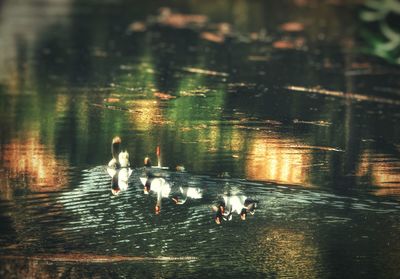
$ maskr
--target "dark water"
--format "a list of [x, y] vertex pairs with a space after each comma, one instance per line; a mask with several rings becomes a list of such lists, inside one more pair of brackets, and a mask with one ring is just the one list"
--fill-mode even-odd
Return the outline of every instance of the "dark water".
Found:
[[[400, 77], [400, 69], [396, 62], [396, 53], [373, 55], [366, 34], [379, 34], [379, 25], [363, 21], [360, 15], [369, 9], [357, 2], [344, 5], [339, 1], [284, 1], [279, 4], [260, 1], [178, 1], [171, 4], [172, 11], [160, 8], [165, 2], [135, 3], [120, 1], [1, 1], [0, 6], [0, 272], [1, 278], [110, 277], [190, 278], [195, 277], [317, 278], [396, 278], [400, 273]], [[162, 164], [169, 167], [163, 174], [172, 185], [196, 187], [203, 193], [202, 199], [189, 199], [184, 205], [175, 205], [170, 199], [163, 199], [161, 214], [154, 214], [156, 195], [144, 195], [141, 182], [143, 158], [148, 155], [156, 163], [156, 146], [161, 146]], [[129, 152], [132, 169], [128, 190], [117, 196], [112, 196], [106, 166], [111, 157], [110, 142], [118, 134]], [[218, 226], [214, 221], [211, 207], [226, 195], [250, 197], [259, 201], [259, 208], [243, 222], [238, 215]], [[185, 166], [185, 173], [175, 172], [175, 166]]]

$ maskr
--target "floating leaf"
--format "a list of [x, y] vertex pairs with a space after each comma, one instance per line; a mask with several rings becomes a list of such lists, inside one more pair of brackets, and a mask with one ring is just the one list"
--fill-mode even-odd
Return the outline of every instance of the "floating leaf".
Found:
[[279, 27], [284, 31], [291, 32], [299, 32], [304, 30], [304, 25], [302, 23], [296, 22], [288, 22], [283, 24]]
[[143, 22], [138, 21], [131, 23], [128, 28], [130, 31], [137, 32], [142, 32], [146, 31], [147, 28], [145, 23]]
[[222, 43], [226, 40], [225, 39], [224, 35], [220, 34], [213, 33], [209, 32], [202, 32], [200, 35], [200, 36], [202, 39], [216, 43]]
[[221, 76], [225, 77], [229, 76], [229, 74], [224, 72], [220, 72], [209, 70], [197, 68], [189, 67], [184, 67], [183, 70], [188, 72], [193, 73], [201, 74], [213, 76]]
[[119, 98], [115, 98], [109, 97], [111, 98], [106, 98], [105, 97], [104, 102], [111, 103], [115, 103], [120, 102], [120, 99]]
[[204, 26], [208, 19], [206, 15], [192, 14], [191, 15], [187, 14], [174, 13], [168, 8], [163, 8], [160, 10], [160, 14], [158, 22], [161, 24], [176, 28], [185, 28], [190, 26], [191, 25], [197, 26], [199, 27]]
[[160, 92], [156, 92], [155, 91], [154, 96], [162, 100], [167, 100], [174, 99], [177, 97], [166, 93]]

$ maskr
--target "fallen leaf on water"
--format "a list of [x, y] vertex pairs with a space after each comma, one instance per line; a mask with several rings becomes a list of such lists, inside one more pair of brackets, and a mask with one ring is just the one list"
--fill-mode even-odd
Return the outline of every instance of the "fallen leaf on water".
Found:
[[105, 97], [104, 102], [111, 103], [115, 103], [120, 101], [120, 99], [118, 98], [114, 98], [110, 97], [112, 98], [106, 98]]
[[304, 25], [302, 23], [296, 22], [288, 22], [283, 24], [279, 27], [284, 31], [291, 32], [299, 32], [304, 30]]
[[301, 37], [299, 38], [294, 39], [296, 40], [282, 40], [276, 41], [273, 43], [273, 47], [279, 49], [298, 49], [304, 47], [305, 43], [305, 39]]
[[360, 63], [355, 62], [351, 63], [351, 68], [354, 69], [370, 69], [371, 67], [372, 66], [368, 63], [366, 62]]
[[205, 98], [206, 96], [205, 94], [201, 93], [194, 93], [185, 91], [181, 91], [180, 94], [180, 96], [187, 97], [201, 97]]
[[189, 26], [190, 25], [202, 26], [206, 23], [208, 19], [206, 15], [190, 14], [192, 15], [186, 14], [174, 13], [168, 8], [161, 8], [160, 10], [159, 23], [170, 26], [170, 27], [179, 28], [184, 28]]
[[166, 93], [159, 92], [155, 92], [154, 95], [156, 97], [162, 100], [167, 100], [174, 99], [177, 97]]
[[200, 36], [202, 39], [216, 43], [223, 43], [225, 41], [225, 37], [223, 35], [209, 32], [202, 32], [200, 35]]
[[131, 23], [128, 28], [130, 31], [137, 32], [142, 32], [146, 31], [147, 28], [145, 23], [143, 22], [138, 21]]
[[305, 121], [297, 119], [293, 119], [293, 123], [298, 124], [308, 124], [313, 125], [322, 126], [326, 127], [331, 125], [332, 123], [325, 121], [321, 120], [313, 121]]
[[372, 102], [389, 104], [396, 105], [400, 105], [400, 100], [388, 98], [357, 93], [346, 92], [342, 91], [324, 89], [319, 87], [312, 87], [292, 86], [288, 86], [284, 87], [295, 92], [301, 92], [314, 94], [318, 94], [337, 97], [342, 98], [351, 99], [357, 101], [365, 101]]
[[221, 34], [228, 35], [226, 34], [231, 34], [232, 30], [232, 28], [230, 24], [225, 22], [221, 23], [219, 23], [218, 26], [218, 30]]
[[273, 47], [279, 49], [291, 49], [295, 48], [295, 46], [293, 42], [289, 41], [280, 40], [282, 41], [277, 41], [273, 43]]
[[201, 74], [213, 76], [221, 76], [225, 77], [229, 76], [229, 74], [224, 72], [220, 72], [203, 69], [191, 67], [184, 67], [183, 70], [188, 72], [193, 73]]

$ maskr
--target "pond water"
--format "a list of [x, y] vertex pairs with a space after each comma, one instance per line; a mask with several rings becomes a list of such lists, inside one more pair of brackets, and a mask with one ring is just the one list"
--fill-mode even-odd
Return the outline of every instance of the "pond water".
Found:
[[[170, 8], [161, 8], [164, 2], [138, 3], [127, 1], [0, 1], [0, 274], [2, 278], [114, 277], [187, 278], [221, 277], [292, 278], [395, 278], [400, 272], [400, 70], [393, 53], [374, 55], [364, 34], [379, 34], [379, 26], [361, 19], [368, 7], [357, 2], [345, 5], [340, 1], [283, 1], [279, 4], [260, 1], [175, 1]], [[140, 178], [144, 175], [143, 160], [147, 155], [157, 163], [156, 147], [161, 149], [161, 164], [170, 169], [158, 171], [172, 187], [192, 187], [201, 192], [201, 198], [189, 199], [177, 206], [170, 197], [162, 199], [161, 213], [155, 213], [157, 194], [145, 195]], [[127, 189], [116, 196], [111, 193], [111, 180], [106, 167], [111, 158], [110, 145], [115, 136], [121, 136], [123, 147], [129, 152], [132, 172]], [[212, 208], [225, 197], [245, 197], [258, 200], [257, 210], [243, 221], [235, 212], [230, 219], [216, 225]]]

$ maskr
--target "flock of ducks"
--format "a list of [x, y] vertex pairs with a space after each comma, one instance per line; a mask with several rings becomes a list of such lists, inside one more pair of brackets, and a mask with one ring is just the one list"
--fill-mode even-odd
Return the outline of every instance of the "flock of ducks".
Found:
[[[157, 147], [157, 166], [153, 166], [149, 157], [144, 158], [144, 175], [140, 179], [143, 189], [144, 195], [155, 194], [157, 197], [155, 208], [155, 213], [160, 215], [162, 200], [166, 199], [172, 200], [177, 205], [185, 204], [188, 199], [193, 199], [197, 200], [203, 197], [202, 189], [188, 186], [176, 186], [170, 183], [161, 175], [155, 173], [156, 170], [165, 169], [169, 169], [161, 166], [160, 153], [159, 147]], [[121, 138], [117, 136], [112, 139], [111, 150], [112, 158], [109, 162], [107, 168], [107, 172], [111, 178], [111, 191], [113, 195], [118, 195], [122, 192], [128, 190], [128, 180], [133, 171], [130, 167], [129, 158], [129, 153], [125, 150], [121, 150]], [[214, 213], [214, 219], [217, 224], [221, 224], [224, 221], [228, 221], [232, 220], [232, 216], [235, 212], [240, 215], [241, 220], [245, 220], [248, 213], [253, 215], [257, 207], [258, 201], [243, 196], [235, 195], [224, 195], [217, 204], [212, 206]]]

